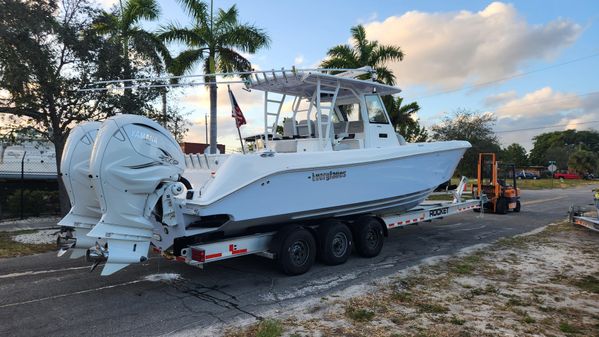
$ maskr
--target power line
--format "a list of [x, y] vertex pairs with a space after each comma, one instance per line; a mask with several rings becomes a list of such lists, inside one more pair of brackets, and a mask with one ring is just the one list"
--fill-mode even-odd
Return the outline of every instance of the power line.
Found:
[[591, 124], [595, 123], [599, 123], [599, 119], [594, 121], [580, 122], [574, 123], [562, 124], [552, 125], [548, 125], [544, 126], [527, 128], [517, 129], [507, 130], [495, 131], [495, 133], [507, 133], [523, 131], [537, 130], [551, 128], [568, 126], [573, 125]]
[[427, 95], [419, 96], [411, 99], [415, 100], [442, 95], [446, 94], [479, 87], [512, 79], [526, 76], [532, 74], [556, 68], [570, 64], [586, 60], [595, 57], [599, 56], [599, 52], [596, 53], [573, 59], [559, 63], [525, 72], [520, 73], [492, 80], [477, 83], [472, 85], [457, 87], [453, 89], [445, 90], [434, 93]]

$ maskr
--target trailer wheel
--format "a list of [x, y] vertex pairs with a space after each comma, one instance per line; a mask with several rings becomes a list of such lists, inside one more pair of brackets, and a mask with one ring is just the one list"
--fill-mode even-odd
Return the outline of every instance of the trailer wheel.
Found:
[[512, 210], [515, 212], [520, 212], [521, 208], [521, 203], [518, 199], [518, 201], [516, 201], [516, 207]]
[[342, 222], [335, 220], [331, 220], [320, 226], [318, 231], [319, 249], [319, 259], [324, 263], [330, 265], [338, 265], [346, 262], [351, 254], [353, 245], [352, 234], [349, 228]]
[[381, 223], [375, 217], [367, 216], [366, 217], [362, 217], [355, 221], [354, 226], [354, 238], [356, 245], [357, 252], [364, 257], [373, 257], [378, 255], [382, 249], [384, 237], [384, 231]]
[[280, 233], [280, 243], [277, 260], [279, 266], [282, 272], [288, 275], [299, 275], [308, 271], [314, 263], [316, 255], [316, 244], [313, 236], [307, 229], [300, 227], [293, 227], [295, 228], [290, 228]]

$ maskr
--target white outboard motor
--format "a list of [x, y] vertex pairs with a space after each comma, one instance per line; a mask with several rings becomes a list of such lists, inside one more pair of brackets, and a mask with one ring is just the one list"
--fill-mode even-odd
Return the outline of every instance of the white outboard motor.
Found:
[[145, 117], [134, 115], [118, 115], [105, 121], [101, 127], [95, 142], [90, 162], [90, 171], [101, 208], [102, 218], [87, 236], [106, 239], [106, 246], [98, 244], [87, 252], [88, 260], [98, 263], [107, 260], [101, 275], [109, 275], [125, 267], [129, 264], [146, 261], [154, 227], [153, 212], [160, 196], [155, 192], [168, 190], [172, 194], [182, 193], [185, 188], [179, 181], [185, 167], [184, 156], [179, 145], [170, 133], [159, 124]]
[[71, 251], [71, 258], [83, 257], [87, 249], [95, 245], [96, 239], [86, 236], [100, 219], [102, 215], [97, 197], [92, 184], [92, 180], [89, 171], [89, 163], [95, 138], [102, 123], [98, 122], [84, 122], [72, 129], [66, 142], [61, 161], [62, 179], [69, 197], [72, 209], [58, 224], [62, 227], [61, 235], [57, 238], [57, 243], [60, 249], [58, 255], [63, 256], [67, 251]]

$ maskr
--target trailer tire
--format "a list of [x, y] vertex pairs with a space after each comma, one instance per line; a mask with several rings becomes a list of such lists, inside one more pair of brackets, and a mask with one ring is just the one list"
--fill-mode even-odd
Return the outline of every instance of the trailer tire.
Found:
[[364, 257], [375, 257], [381, 252], [384, 240], [384, 232], [382, 224], [377, 218], [370, 216], [366, 216], [360, 218], [355, 221], [353, 229], [354, 229], [354, 239], [358, 254]]
[[345, 263], [349, 258], [351, 254], [353, 245], [352, 234], [349, 228], [343, 223], [337, 220], [330, 220], [318, 227], [318, 238], [319, 244], [318, 251], [319, 259], [324, 263], [328, 265], [337, 265]]
[[316, 242], [311, 232], [302, 227], [290, 227], [279, 232], [274, 239], [281, 243], [277, 250], [277, 263], [282, 272], [288, 275], [299, 275], [308, 271], [314, 263], [316, 255]]

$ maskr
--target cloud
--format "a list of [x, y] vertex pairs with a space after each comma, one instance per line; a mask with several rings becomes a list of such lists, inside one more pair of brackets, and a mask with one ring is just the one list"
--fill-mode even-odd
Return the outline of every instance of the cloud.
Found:
[[[262, 101], [263, 95], [256, 91], [250, 92], [244, 90], [245, 86], [240, 83], [230, 84], [231, 89], [238, 103], [243, 111], [250, 108], [259, 106], [264, 103]], [[204, 86], [199, 86], [187, 91], [194, 93], [187, 94], [182, 97], [183, 102], [189, 105], [198, 106], [209, 111], [210, 103], [209, 89]], [[217, 97], [217, 108], [222, 111], [224, 106], [229, 111], [231, 105], [226, 84], [222, 84], [218, 86]]]
[[575, 93], [567, 93], [555, 92], [551, 87], [545, 87], [527, 94], [520, 98], [515, 98], [506, 102], [495, 110], [499, 119], [506, 118], [520, 119], [541, 116], [541, 117], [574, 109], [580, 108], [582, 104], [581, 100]]
[[516, 98], [517, 94], [515, 90], [511, 90], [511, 91], [501, 93], [489, 96], [485, 98], [484, 103], [485, 106], [494, 106], [507, 102]]
[[358, 18], [357, 21], [358, 24], [362, 24], [374, 21], [375, 20], [378, 18], [378, 14], [377, 12], [373, 12], [366, 18]]
[[377, 40], [381, 43], [401, 46], [405, 54], [404, 61], [390, 64], [398, 79], [399, 85], [423, 85], [429, 88], [455, 88], [470, 82], [487, 81], [515, 74], [524, 62], [537, 59], [551, 59], [566, 47], [571, 45], [579, 36], [582, 30], [582, 26], [567, 20], [559, 19], [540, 25], [529, 24], [517, 11], [513, 5], [499, 2], [493, 2], [481, 11], [438, 12], [432, 13], [416, 11], [411, 11], [399, 16], [392, 16], [383, 21], [373, 22], [365, 25], [369, 39]]
[[[583, 130], [598, 127], [599, 123], [593, 122], [599, 120], [599, 93], [587, 95], [583, 97], [573, 93], [559, 92], [554, 90], [550, 87], [545, 87], [519, 96], [515, 93], [503, 93], [487, 97], [486, 101], [493, 102], [487, 106], [499, 105], [489, 110], [498, 118], [495, 129], [502, 144], [506, 146], [512, 143], [518, 143], [530, 150], [533, 144], [532, 138], [540, 133], [571, 129]], [[505, 99], [500, 103], [495, 103], [498, 96], [504, 98], [510, 96], [510, 99]]]
[[99, 4], [104, 8], [107, 9], [118, 3], [118, 0], [98, 0]]
[[304, 56], [300, 54], [301, 55], [297, 55], [294, 60], [294, 65], [300, 65], [304, 63]]

